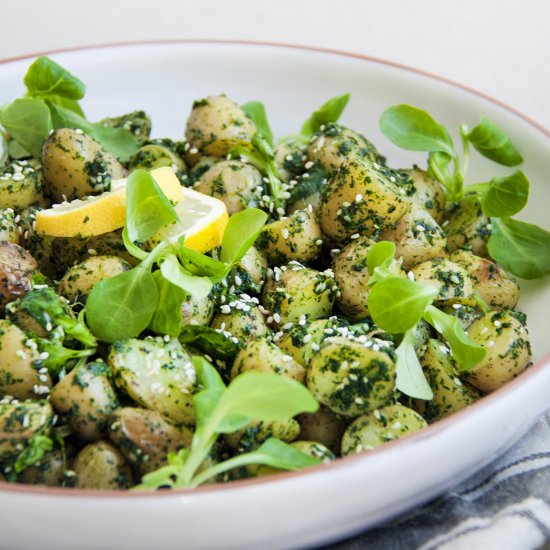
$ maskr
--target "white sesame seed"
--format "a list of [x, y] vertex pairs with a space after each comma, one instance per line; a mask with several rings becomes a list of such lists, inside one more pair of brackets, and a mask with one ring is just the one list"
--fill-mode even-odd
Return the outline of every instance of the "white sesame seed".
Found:
[[373, 413], [373, 414], [377, 420], [380, 420], [381, 418], [381, 414], [379, 410], [377, 409], [375, 409]]
[[364, 404], [364, 400], [360, 397], [356, 397], [354, 400], [356, 404], [360, 405]]
[[229, 305], [222, 305], [220, 308], [221, 312], [225, 314], [229, 314], [231, 311], [231, 309]]
[[495, 342], [491, 340], [491, 342], [490, 340], [487, 344], [487, 347], [490, 348], [494, 347], [495, 343]]
[[198, 153], [198, 149], [196, 147], [192, 147], [194, 148], [189, 149], [189, 153], [192, 154], [196, 154]]
[[285, 239], [285, 240], [289, 238], [289, 230], [287, 228], [283, 228], [281, 232], [283, 239]]
[[359, 203], [362, 202], [363, 198], [362, 194], [357, 194], [355, 198], [355, 202]]
[[311, 334], [306, 334], [303, 339], [303, 342], [306, 344], [310, 342], [312, 338]]
[[425, 227], [419, 224], [417, 225], [416, 226], [416, 230], [422, 232], [426, 231], [425, 230]]
[[350, 239], [354, 240], [359, 238], [361, 236], [357, 233], [350, 235]]
[[242, 280], [240, 276], [236, 275], [235, 275], [234, 279], [235, 283], [237, 286], [241, 286], [242, 284]]
[[314, 165], [315, 164], [311, 161], [308, 161], [304, 166], [306, 170], [307, 170], [311, 169]]
[[495, 320], [493, 323], [493, 324], [496, 328], [500, 328], [502, 325], [502, 324], [499, 320]]
[[462, 383], [459, 378], [455, 377], [454, 379], [454, 383], [458, 386], [462, 386]]
[[317, 246], [321, 246], [323, 244], [323, 240], [321, 239], [319, 239], [315, 241], [315, 243]]
[[400, 427], [401, 429], [401, 423], [398, 421], [397, 421], [393, 424], [392, 424], [391, 428], [395, 430], [399, 429]]
[[280, 314], [278, 313], [274, 313], [273, 315], [273, 319], [276, 323], [280, 323], [281, 319]]
[[455, 275], [453, 275], [448, 279], [451, 279], [449, 280], [455, 284], [459, 284], [460, 283], [460, 279]]
[[453, 304], [452, 307], [457, 310], [461, 309], [462, 307], [462, 305], [460, 304]]

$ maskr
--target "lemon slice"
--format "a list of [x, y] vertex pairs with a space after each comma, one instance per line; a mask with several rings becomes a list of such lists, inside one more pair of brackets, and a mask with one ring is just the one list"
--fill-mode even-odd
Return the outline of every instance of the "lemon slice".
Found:
[[[105, 192], [99, 195], [54, 205], [50, 208], [38, 212], [36, 216], [36, 232], [41, 235], [46, 235], [54, 237], [81, 237], [85, 238], [110, 232], [123, 227], [125, 222], [126, 206], [126, 179], [112, 181], [111, 191]], [[182, 200], [182, 186], [170, 167], [164, 167], [150, 171], [152, 176], [171, 202], [175, 203]]]
[[224, 231], [229, 219], [225, 204], [219, 200], [188, 188], [182, 188], [183, 199], [174, 207], [179, 217], [179, 221], [162, 229], [150, 239], [149, 244], [153, 246], [166, 239], [174, 243], [180, 236], [185, 235], [185, 246], [201, 252], [206, 252], [220, 245]]

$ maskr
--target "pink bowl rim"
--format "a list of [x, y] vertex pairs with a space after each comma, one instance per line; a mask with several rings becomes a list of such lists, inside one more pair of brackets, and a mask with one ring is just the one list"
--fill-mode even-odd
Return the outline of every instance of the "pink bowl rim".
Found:
[[[535, 377], [545, 368], [550, 366], [550, 353], [507, 384], [472, 405], [436, 422], [425, 429], [398, 440], [391, 441], [369, 452], [340, 458], [333, 462], [308, 468], [304, 470], [279, 473], [275, 475], [258, 478], [235, 481], [225, 484], [205, 485], [192, 489], [178, 489], [154, 492], [123, 490], [96, 490], [39, 486], [0, 482], [0, 491], [45, 496], [104, 499], [109, 498], [145, 498], [149, 499], [187, 497], [198, 498], [202, 495], [220, 491], [234, 491], [298, 477], [317, 475], [328, 470], [334, 471], [346, 467], [351, 463], [368, 461], [370, 456], [388, 452], [398, 446], [410, 446], [437, 435], [466, 416], [474, 414], [483, 407], [487, 407], [497, 400], [503, 399], [516, 388]], [[57, 49], [7, 58], [0, 60], [0, 65], [21, 61], [32, 60], [41, 55], [53, 55], [100, 49], [122, 48], [136, 46], [189, 45], [218, 45], [280, 48], [302, 52], [318, 53], [360, 60], [398, 69], [447, 84], [496, 105], [522, 120], [550, 139], [550, 130], [509, 105], [484, 93], [467, 86], [425, 70], [415, 68], [401, 63], [363, 54], [322, 47], [285, 43], [239, 40], [211, 39], [176, 39], [114, 42]]]

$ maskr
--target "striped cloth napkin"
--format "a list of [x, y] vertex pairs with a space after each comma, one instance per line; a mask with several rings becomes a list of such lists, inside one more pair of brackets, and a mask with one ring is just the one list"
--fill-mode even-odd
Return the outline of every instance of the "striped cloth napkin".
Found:
[[550, 412], [547, 412], [511, 450], [464, 483], [436, 500], [376, 529], [342, 543], [329, 546], [325, 550], [531, 550], [543, 548], [550, 549]]

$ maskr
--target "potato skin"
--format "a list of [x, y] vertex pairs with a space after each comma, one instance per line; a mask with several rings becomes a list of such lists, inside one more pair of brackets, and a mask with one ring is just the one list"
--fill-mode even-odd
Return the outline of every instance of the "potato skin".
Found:
[[531, 350], [527, 330], [524, 324], [514, 312], [505, 310], [496, 312], [487, 313], [484, 317], [476, 321], [469, 327], [468, 334], [472, 340], [486, 349], [486, 356], [479, 364], [465, 374], [465, 379], [474, 386], [484, 392], [492, 392], [514, 378], [528, 367], [531, 361]]
[[278, 347], [264, 338], [250, 339], [244, 348], [240, 350], [235, 359], [231, 373], [232, 379], [242, 373], [251, 371], [273, 373], [295, 380], [298, 382], [303, 383], [305, 379], [305, 368], [294, 360], [290, 355], [286, 355], [283, 350]]
[[510, 276], [497, 264], [486, 258], [479, 257], [467, 251], [459, 250], [451, 254], [450, 259], [454, 262], [464, 267], [473, 279], [475, 288], [481, 297], [493, 310], [512, 309], [515, 307], [519, 299], [520, 289], [516, 281]]
[[307, 154], [309, 159], [319, 161], [330, 175], [337, 171], [347, 158], [352, 154], [369, 159], [373, 162], [378, 162], [380, 158], [374, 145], [362, 135], [354, 131], [335, 123], [330, 123], [314, 135], [307, 148]]
[[356, 419], [352, 422], [343, 435], [341, 453], [345, 456], [371, 450], [387, 442], [399, 438], [427, 427], [427, 422], [415, 411], [402, 405], [396, 404], [378, 409]]
[[94, 286], [100, 281], [120, 274], [132, 268], [127, 262], [120, 258], [115, 256], [91, 256], [82, 262], [74, 266], [67, 271], [59, 283], [57, 292], [72, 302], [85, 302], [88, 295]]
[[176, 426], [157, 412], [140, 408], [128, 407], [118, 408], [112, 415], [109, 424], [109, 437], [127, 459], [133, 465], [143, 474], [154, 470], [166, 464], [168, 452], [175, 452], [190, 445], [192, 437], [192, 432], [186, 428]]
[[75, 475], [75, 487], [83, 489], [109, 490], [124, 489], [130, 488], [133, 484], [132, 472], [123, 455], [114, 445], [106, 441], [97, 441], [86, 446], [79, 452], [74, 461], [73, 468]]
[[63, 201], [79, 198], [109, 190], [111, 180], [125, 177], [126, 171], [113, 155], [104, 150], [95, 140], [78, 130], [66, 128], [53, 131], [44, 143], [42, 151], [42, 161], [47, 190], [54, 201], [59, 203]]
[[338, 244], [344, 243], [354, 234], [372, 236], [379, 229], [393, 225], [406, 211], [410, 201], [407, 197], [407, 190], [403, 187], [399, 187], [394, 183], [396, 179], [391, 170], [358, 156], [352, 156], [344, 160], [339, 169], [322, 189], [319, 211], [321, 228], [326, 237]]
[[49, 393], [52, 383], [48, 370], [43, 368], [35, 345], [20, 328], [7, 320], [0, 319], [0, 395], [9, 395], [18, 399], [27, 399], [36, 398], [42, 394], [37, 392]]
[[412, 179], [415, 191], [409, 198], [421, 208], [427, 210], [435, 221], [440, 224], [444, 221], [446, 213], [446, 199], [444, 189], [440, 183], [432, 177], [425, 171], [414, 165], [413, 168], [403, 170], [403, 172], [409, 175]]
[[433, 303], [444, 306], [456, 304], [476, 306], [477, 302], [475, 296], [473, 280], [465, 269], [457, 264], [446, 258], [436, 258], [421, 263], [415, 266], [411, 271], [414, 275], [415, 281], [419, 283], [428, 284], [437, 288], [439, 292]]
[[195, 101], [187, 121], [185, 134], [186, 138], [192, 149], [195, 148], [204, 154], [218, 156], [225, 156], [231, 148], [241, 144], [249, 143], [256, 129], [253, 123], [238, 105], [224, 95], [216, 95]]
[[326, 407], [322, 406], [314, 413], [304, 413], [298, 416], [297, 419], [301, 427], [300, 435], [301, 439], [319, 442], [336, 454], [340, 454], [340, 445], [342, 436], [347, 426], [347, 421], [333, 413]]
[[51, 393], [51, 402], [55, 409], [66, 416], [69, 423], [75, 432], [87, 441], [93, 441], [101, 438], [106, 432], [108, 420], [112, 412], [118, 408], [119, 403], [113, 387], [109, 379], [110, 369], [104, 362], [94, 362], [88, 364], [77, 366], [56, 384]]
[[447, 256], [447, 241], [444, 232], [427, 210], [423, 209], [413, 202], [406, 213], [391, 227], [383, 230], [380, 236], [380, 240], [387, 240], [396, 243], [396, 258], [402, 258], [403, 268], [408, 269], [422, 262], [434, 258], [441, 258]]
[[388, 404], [392, 397], [395, 383], [395, 364], [387, 353], [373, 350], [361, 343], [355, 342], [342, 337], [334, 337], [326, 340], [317, 354], [313, 356], [308, 366], [306, 378], [307, 386], [319, 402], [325, 405], [334, 413], [349, 417], [361, 415]]
[[323, 236], [313, 208], [297, 210], [289, 216], [269, 224], [263, 228], [255, 244], [257, 248], [265, 254], [271, 265], [278, 265], [291, 261], [309, 262], [315, 259], [321, 252], [323, 241]]
[[292, 262], [286, 266], [275, 268], [273, 277], [269, 279], [264, 288], [262, 300], [264, 307], [270, 312], [275, 324], [283, 325], [288, 322], [298, 322], [303, 317], [313, 320], [329, 316], [338, 291], [333, 272], [329, 270], [321, 272], [305, 267], [296, 262]]
[[487, 242], [491, 233], [491, 226], [489, 218], [483, 214], [480, 204], [474, 197], [465, 196], [461, 201], [457, 207], [451, 211], [443, 225], [445, 231], [447, 236], [448, 245], [450, 253], [460, 249], [468, 250], [477, 256], [488, 257]]
[[237, 160], [225, 160], [215, 164], [200, 176], [198, 182], [194, 185], [194, 189], [204, 194], [217, 198], [225, 203], [229, 215], [242, 210], [249, 206], [254, 206], [259, 197], [253, 193], [256, 187], [263, 185], [261, 172], [253, 166]]
[[445, 417], [472, 404], [481, 397], [477, 390], [460, 380], [456, 364], [449, 353], [449, 349], [437, 340], [430, 339], [420, 359], [420, 363], [426, 378], [433, 392], [433, 399], [428, 401], [413, 400], [413, 408], [427, 420], [431, 422]]
[[210, 327], [230, 333], [233, 337], [237, 338], [240, 342], [244, 343], [251, 339], [260, 338], [268, 335], [269, 330], [265, 322], [263, 315], [257, 306], [249, 304], [250, 309], [247, 311], [231, 309], [230, 313], [216, 313], [213, 318]]
[[0, 241], [0, 313], [4, 312], [7, 305], [30, 290], [31, 288], [31, 276], [38, 266], [36, 261], [25, 249], [18, 245], [7, 241]]
[[9, 403], [0, 403], [0, 462], [6, 462], [12, 460], [17, 457], [21, 450], [21, 445], [25, 446], [35, 435], [49, 435], [53, 421], [53, 411], [51, 405], [46, 401], [28, 401], [15, 403], [13, 401]]
[[15, 161], [3, 169], [0, 179], [0, 208], [8, 208], [20, 210], [28, 207], [31, 205], [44, 201], [44, 185], [36, 170], [31, 166], [29, 161]]

